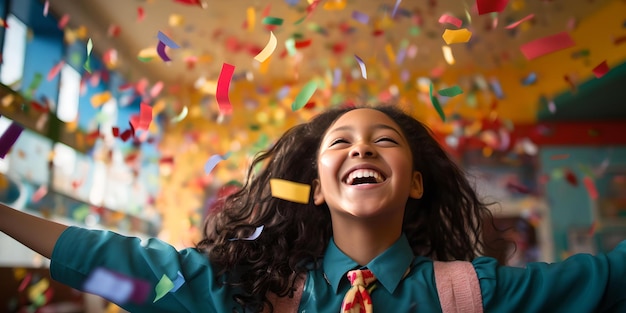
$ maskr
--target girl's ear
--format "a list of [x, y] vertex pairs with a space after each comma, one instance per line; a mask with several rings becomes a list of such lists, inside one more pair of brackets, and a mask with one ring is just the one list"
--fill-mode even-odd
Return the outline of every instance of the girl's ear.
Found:
[[414, 171], [412, 180], [410, 193], [409, 195], [410, 197], [415, 199], [419, 199], [422, 197], [423, 193], [423, 184], [421, 172], [417, 171]]
[[320, 179], [314, 179], [312, 183], [313, 195], [314, 204], [320, 206], [318, 205], [322, 205], [325, 202], [324, 197], [321, 190], [321, 184], [319, 180]]

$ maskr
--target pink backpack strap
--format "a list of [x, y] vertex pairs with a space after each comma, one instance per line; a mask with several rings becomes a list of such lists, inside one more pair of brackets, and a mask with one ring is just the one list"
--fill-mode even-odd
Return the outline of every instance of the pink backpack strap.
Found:
[[[306, 279], [306, 273], [298, 277], [294, 283], [294, 288], [296, 289], [294, 292], [294, 296], [292, 297], [284, 296], [286, 297], [279, 297], [275, 294], [271, 292], [268, 293], [268, 300], [273, 304], [274, 312], [279, 313], [298, 312], [298, 310], [303, 291], [304, 283]], [[263, 313], [269, 312], [269, 308], [265, 305]]]
[[478, 278], [474, 268], [471, 262], [457, 261], [448, 262], [434, 261], [434, 272], [436, 285], [443, 313], [483, 313], [482, 297]]

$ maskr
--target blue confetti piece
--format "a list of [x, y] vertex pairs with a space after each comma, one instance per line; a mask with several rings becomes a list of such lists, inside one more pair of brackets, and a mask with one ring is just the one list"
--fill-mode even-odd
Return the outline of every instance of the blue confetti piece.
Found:
[[528, 76], [523, 79], [522, 80], [522, 85], [526, 86], [534, 84], [537, 80], [537, 77], [535, 72], [531, 72]]
[[172, 282], [174, 285], [174, 287], [168, 292], [172, 293], [176, 292], [185, 282], [185, 280], [181, 272], [179, 270], [177, 273], [177, 278], [173, 281]]
[[171, 39], [163, 33], [160, 30], [158, 33], [158, 37], [159, 41], [163, 42], [166, 46], [171, 48], [174, 49], [180, 48], [181, 47], [177, 44]]

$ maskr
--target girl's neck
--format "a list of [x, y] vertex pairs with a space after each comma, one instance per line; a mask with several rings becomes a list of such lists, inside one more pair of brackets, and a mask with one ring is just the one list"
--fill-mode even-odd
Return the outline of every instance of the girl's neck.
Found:
[[393, 245], [401, 237], [402, 220], [394, 222], [384, 219], [365, 221], [352, 218], [338, 218], [333, 215], [333, 234], [334, 242], [340, 250], [360, 265], [364, 266], [376, 257]]

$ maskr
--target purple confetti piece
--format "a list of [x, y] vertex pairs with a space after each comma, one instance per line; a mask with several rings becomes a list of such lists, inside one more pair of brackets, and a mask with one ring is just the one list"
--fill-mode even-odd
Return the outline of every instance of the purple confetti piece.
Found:
[[398, 9], [399, 5], [402, 0], [397, 0], [394, 6], [391, 16], [391, 18], [394, 18]]
[[354, 56], [359, 64], [361, 70], [362, 76], [365, 79], [367, 79], [367, 70], [365, 64], [361, 58], [356, 55]]
[[0, 158], [4, 158], [8, 152], [17, 140], [23, 130], [22, 126], [14, 122], [13, 122], [2, 135], [0, 138]]
[[205, 174], [207, 174], [211, 173], [211, 172], [220, 161], [224, 160], [224, 159], [221, 155], [215, 154], [217, 155], [212, 155], [206, 163], [205, 166]]
[[228, 240], [232, 241], [242, 240], [249, 241], [256, 240], [261, 234], [264, 228], [264, 225], [262, 225], [256, 228], [254, 233], [248, 237], [242, 238], [232, 238]]
[[370, 17], [366, 14], [355, 10], [355, 11], [352, 12], [352, 18], [363, 24], [367, 25], [369, 22]]
[[166, 45], [164, 42], [160, 41], [157, 46], [157, 50], [156, 48], [158, 54], [161, 58], [162, 60], [166, 62], [171, 61], [171, 60], [165, 51]]

